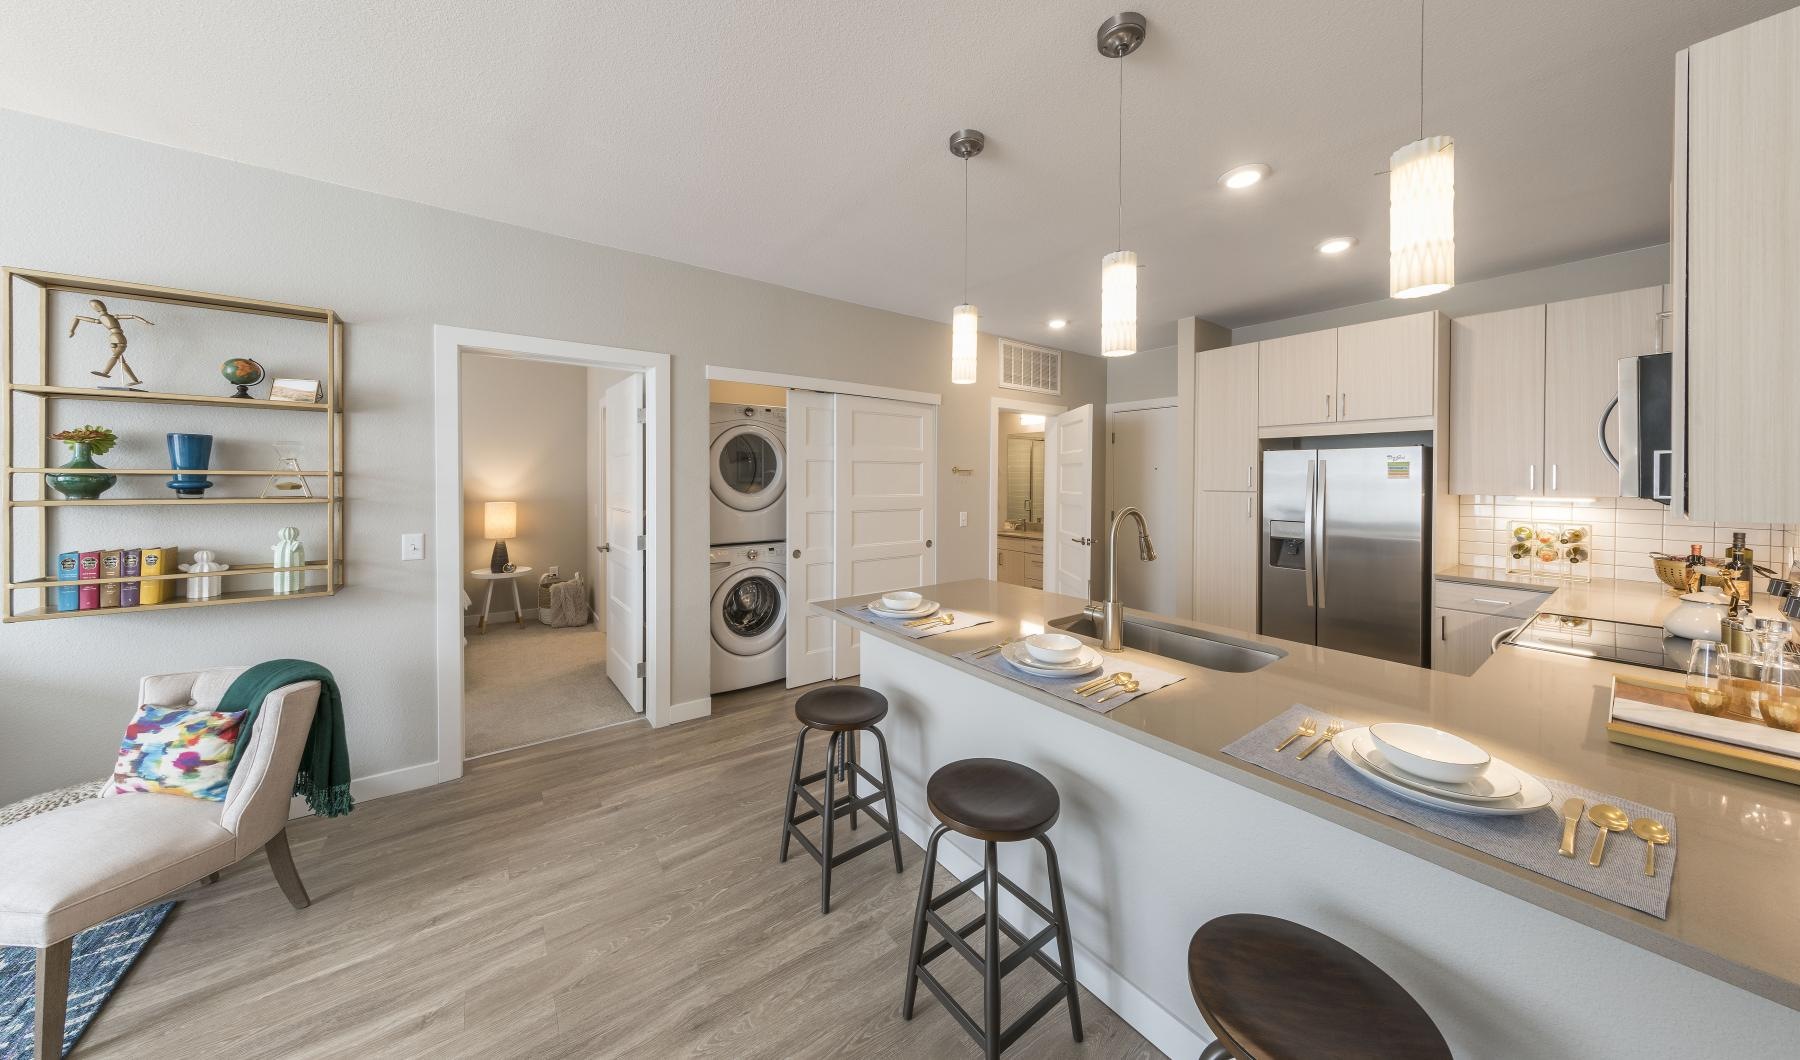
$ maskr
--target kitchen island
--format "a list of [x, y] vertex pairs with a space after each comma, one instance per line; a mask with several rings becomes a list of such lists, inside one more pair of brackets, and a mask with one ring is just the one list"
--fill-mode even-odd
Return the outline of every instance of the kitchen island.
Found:
[[[1058, 785], [1064, 809], [1055, 831], [1071, 908], [1078, 976], [1087, 987], [1169, 1055], [1195, 1055], [1209, 1036], [1190, 999], [1184, 970], [1188, 936], [1210, 917], [1242, 910], [1284, 916], [1331, 934], [1385, 968], [1433, 1014], [1458, 1056], [1786, 1056], [1800, 1039], [1800, 788], [1607, 743], [1603, 727], [1613, 665], [1506, 647], [1470, 678], [1221, 630], [1225, 637], [1275, 646], [1286, 656], [1255, 673], [1223, 673], [1126, 650], [1186, 679], [1104, 715], [955, 659], [954, 654], [1037, 631], [1081, 609], [1085, 601], [991, 581], [963, 581], [921, 589], [950, 610], [992, 616], [988, 624], [915, 641], [834, 610], [862, 597], [813, 605], [862, 632], [862, 680], [891, 701], [886, 722], [904, 831], [921, 844], [929, 830], [922, 788], [932, 769], [959, 758], [996, 755], [1031, 765]], [[1222, 754], [1221, 748], [1297, 703], [1358, 722], [1421, 721], [1464, 734], [1521, 768], [1669, 810], [1677, 815], [1679, 854], [1668, 920], [1636, 912]], [[1004, 872], [1043, 892], [1042, 858], [1022, 846], [1001, 851]], [[964, 876], [974, 870], [973, 845], [946, 840], [944, 866]], [[1017, 904], [1002, 903], [1010, 919], [1034, 923]]]

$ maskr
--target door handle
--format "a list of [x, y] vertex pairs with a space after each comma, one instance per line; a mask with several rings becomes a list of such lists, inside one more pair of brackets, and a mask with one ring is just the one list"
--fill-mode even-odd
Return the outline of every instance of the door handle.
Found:
[[933, 547], [933, 543], [932, 539], [927, 539], [925, 542], [925, 547], [928, 549]]
[[609, 553], [611, 549], [610, 543], [606, 544], [603, 544], [596, 546], [597, 550], [602, 553]]
[[1071, 537], [1069, 540], [1074, 543], [1091, 547], [1093, 543], [1093, 539], [1088, 537]]
[[792, 552], [792, 558], [797, 559], [801, 558], [801, 549], [794, 549]]

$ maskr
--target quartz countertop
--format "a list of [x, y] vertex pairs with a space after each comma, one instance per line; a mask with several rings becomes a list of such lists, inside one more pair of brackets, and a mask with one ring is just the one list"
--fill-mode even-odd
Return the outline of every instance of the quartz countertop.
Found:
[[[1086, 601], [1020, 586], [971, 579], [921, 588], [921, 592], [952, 610], [993, 615], [989, 624], [915, 640], [834, 610], [873, 596], [814, 603], [820, 612], [935, 661], [1154, 749], [1497, 889], [1800, 1011], [1800, 924], [1792, 882], [1800, 879], [1800, 788], [1608, 742], [1604, 729], [1613, 674], [1654, 675], [1655, 671], [1505, 646], [1473, 676], [1466, 677], [1193, 623], [1235, 641], [1278, 647], [1287, 656], [1255, 673], [1222, 673], [1151, 655], [1144, 662], [1188, 678], [1103, 715], [954, 658], [957, 653], [1047, 628], [1049, 620], [1079, 613]], [[1680, 848], [1668, 918], [1664, 921], [1613, 903], [1222, 754], [1222, 747], [1297, 703], [1364, 724], [1392, 720], [1426, 723], [1463, 734], [1519, 767], [1676, 813]]]
[[1680, 601], [1678, 597], [1659, 581], [1597, 579], [1587, 582], [1553, 580], [1508, 573], [1498, 569], [1458, 565], [1438, 571], [1434, 577], [1445, 580], [1539, 591], [1549, 594], [1538, 611], [1593, 620], [1659, 626]]
[[1044, 536], [1042, 531], [1001, 529], [995, 532], [999, 537], [1021, 539], [1041, 542]]

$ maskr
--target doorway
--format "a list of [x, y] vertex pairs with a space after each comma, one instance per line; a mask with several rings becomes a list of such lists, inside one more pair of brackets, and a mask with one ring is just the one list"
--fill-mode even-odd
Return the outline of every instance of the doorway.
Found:
[[[1144, 517], [1153, 543], [1177, 542], [1180, 520], [1186, 517], [1178, 500], [1178, 415], [1174, 404], [1135, 403], [1108, 405], [1107, 486], [1107, 526], [1120, 509], [1136, 506]], [[1132, 607], [1174, 617], [1180, 613], [1179, 580], [1145, 562], [1118, 563], [1119, 596]]]
[[[667, 355], [532, 337], [441, 327], [434, 329], [435, 575], [437, 610], [438, 779], [460, 777], [464, 758], [641, 716], [655, 726], [669, 719], [669, 364]], [[546, 626], [539, 614], [540, 598], [556, 617], [568, 625]], [[554, 565], [557, 584], [539, 585]]]

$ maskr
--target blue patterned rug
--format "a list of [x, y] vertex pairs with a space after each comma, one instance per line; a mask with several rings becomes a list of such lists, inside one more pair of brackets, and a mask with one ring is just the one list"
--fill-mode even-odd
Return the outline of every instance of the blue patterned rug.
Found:
[[[71, 956], [70, 984], [63, 1049], [67, 1054], [175, 905], [168, 901], [129, 913], [76, 935]], [[0, 1060], [15, 1060], [35, 1055], [32, 1046], [35, 987], [35, 950], [21, 947], [0, 947]]]

